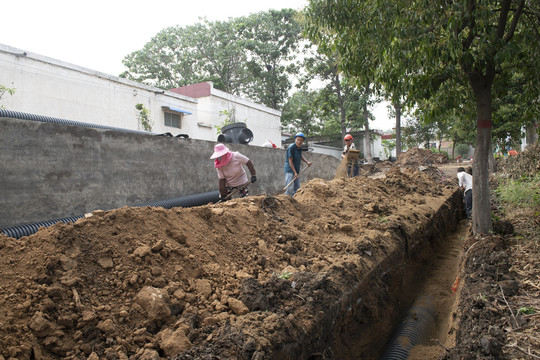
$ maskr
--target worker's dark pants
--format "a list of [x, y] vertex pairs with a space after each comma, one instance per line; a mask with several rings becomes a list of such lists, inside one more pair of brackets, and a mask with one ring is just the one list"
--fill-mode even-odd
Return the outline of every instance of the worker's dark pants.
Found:
[[468, 219], [471, 219], [472, 217], [472, 200], [473, 202], [472, 190], [468, 190], [464, 193], [465, 205], [466, 215]]
[[359, 175], [359, 165], [356, 163], [353, 165], [349, 163], [348, 165], [347, 174], [350, 177], [355, 177]]

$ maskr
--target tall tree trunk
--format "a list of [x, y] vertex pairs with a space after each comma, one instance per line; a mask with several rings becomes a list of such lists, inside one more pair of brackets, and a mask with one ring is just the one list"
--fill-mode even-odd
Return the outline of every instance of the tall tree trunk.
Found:
[[395, 101], [393, 105], [395, 110], [396, 116], [396, 126], [395, 130], [396, 136], [396, 159], [402, 151], [401, 142], [401, 112], [402, 108], [400, 103]]
[[493, 154], [493, 144], [490, 144], [489, 156], [488, 160], [489, 160], [488, 166], [488, 170], [490, 174], [496, 173], [497, 169], [495, 158]]
[[538, 126], [538, 124], [536, 121], [526, 127], [526, 142], [527, 146], [532, 145], [538, 143], [538, 134], [537, 130]]
[[492, 77], [478, 75], [476, 76], [472, 75], [470, 79], [477, 104], [477, 133], [476, 146], [474, 151], [473, 164], [473, 234], [488, 234], [492, 229], [489, 181], [489, 173], [488, 168], [491, 149], [492, 125], [492, 106], [491, 91]]
[[364, 156], [368, 163], [368, 164], [372, 164], [373, 160], [371, 148], [371, 139], [369, 125], [368, 99], [370, 95], [371, 91], [370, 86], [367, 86], [364, 91], [363, 111], [364, 129], [365, 127], [364, 134]]
[[335, 74], [334, 79], [334, 85], [336, 89], [336, 94], [338, 99], [340, 112], [340, 120], [341, 134], [342, 146], [344, 146], [344, 135], [345, 137], [347, 131], [346, 126], [346, 112], [344, 104], [344, 97], [342, 93], [340, 79], [339, 74]]
[[364, 126], [365, 127], [364, 134], [364, 148], [365, 160], [366, 158], [368, 164], [372, 164], [373, 163], [373, 159], [371, 149], [371, 139], [370, 134], [369, 123], [367, 120]]

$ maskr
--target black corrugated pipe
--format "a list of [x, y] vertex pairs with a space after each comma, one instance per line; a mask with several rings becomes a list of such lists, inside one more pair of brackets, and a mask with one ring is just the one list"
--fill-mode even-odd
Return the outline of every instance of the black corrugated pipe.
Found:
[[[157, 207], [162, 207], [168, 209], [175, 207], [191, 207], [204, 205], [210, 203], [216, 203], [219, 199], [219, 191], [206, 192], [208, 193], [195, 194], [177, 198], [146, 203], [144, 204], [136, 205], [133, 207], [142, 207], [146, 206]], [[77, 221], [79, 219], [85, 217], [83, 215], [74, 216], [30, 224], [22, 225], [0, 229], [0, 232], [4, 233], [6, 236], [18, 239], [24, 236], [28, 236], [38, 231], [40, 227], [48, 227], [57, 223], [60, 222], [68, 223]]]
[[38, 231], [40, 227], [48, 227], [53, 225], [59, 222], [69, 223], [74, 222], [85, 216], [83, 215], [77, 215], [79, 216], [74, 216], [51, 220], [37, 223], [21, 225], [17, 226], [0, 229], [0, 231], [6, 235], [6, 236], [18, 239], [24, 236], [30, 235]]
[[403, 318], [399, 327], [394, 334], [381, 359], [384, 360], [402, 360], [408, 358], [413, 347], [423, 343], [435, 324], [435, 312], [433, 302], [433, 296], [429, 295], [421, 295], [415, 302]]
[[76, 121], [57, 118], [40, 115], [24, 113], [10, 110], [0, 109], [0, 118], [13, 118], [23, 120], [27, 120], [67, 125], [108, 130], [145, 134], [153, 134], [147, 132], [135, 130], [125, 129], [102, 125], [83, 122]]
[[217, 203], [220, 199], [218, 190], [214, 191], [203, 193], [185, 196], [167, 200], [157, 201], [134, 206], [137, 207], [142, 207], [146, 206], [157, 207], [162, 207], [168, 209], [175, 207], [191, 207], [204, 205], [210, 203]]

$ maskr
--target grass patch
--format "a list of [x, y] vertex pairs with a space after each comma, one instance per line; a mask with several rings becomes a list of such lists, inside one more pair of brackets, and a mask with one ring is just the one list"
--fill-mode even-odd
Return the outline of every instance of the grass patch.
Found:
[[527, 177], [515, 180], [511, 179], [502, 179], [496, 191], [498, 197], [500, 202], [507, 206], [513, 206], [525, 208], [540, 208], [540, 174], [535, 174], [537, 175], [531, 178]]

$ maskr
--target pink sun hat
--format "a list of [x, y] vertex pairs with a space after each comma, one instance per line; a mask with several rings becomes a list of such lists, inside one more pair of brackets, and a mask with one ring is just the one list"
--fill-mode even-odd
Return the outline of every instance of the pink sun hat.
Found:
[[226, 154], [230, 152], [229, 148], [228, 148], [223, 144], [218, 144], [214, 146], [214, 152], [210, 158], [211, 159], [215, 159], [221, 157]]

